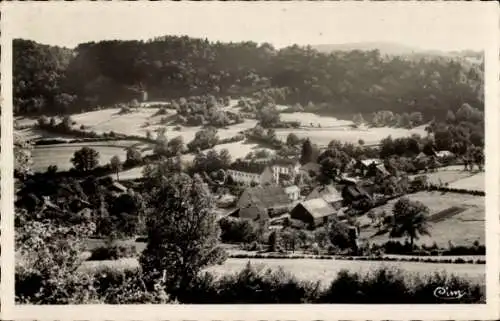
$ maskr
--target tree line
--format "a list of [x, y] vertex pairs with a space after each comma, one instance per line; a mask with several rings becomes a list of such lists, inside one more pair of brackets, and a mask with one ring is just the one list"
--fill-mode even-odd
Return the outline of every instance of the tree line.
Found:
[[308, 106], [310, 102], [325, 112], [341, 112], [347, 109], [352, 112], [369, 113], [386, 110], [401, 114], [421, 112], [425, 120], [430, 120], [433, 116], [445, 118], [449, 108], [467, 103], [483, 111], [483, 64], [472, 64], [460, 58], [433, 57], [414, 59], [382, 56], [378, 50], [364, 52], [360, 51], [321, 53], [309, 47], [292, 46], [278, 50], [268, 43], [260, 44], [252, 42], [224, 43], [186, 37], [167, 36], [144, 41], [105, 41], [80, 44], [73, 50], [39, 44], [30, 40], [16, 39], [13, 44], [14, 106], [16, 114], [37, 113], [72, 113], [140, 98], [146, 93], [149, 100], [169, 99], [210, 94], [219, 97], [230, 95], [240, 96], [264, 90], [277, 101]]

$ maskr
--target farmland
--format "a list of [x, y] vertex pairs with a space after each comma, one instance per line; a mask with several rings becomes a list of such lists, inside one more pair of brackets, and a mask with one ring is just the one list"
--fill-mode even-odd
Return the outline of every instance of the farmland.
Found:
[[141, 150], [148, 147], [141, 142], [127, 141], [110, 141], [108, 142], [90, 142], [84, 143], [64, 144], [50, 145], [36, 146], [32, 152], [33, 162], [33, 171], [45, 171], [49, 165], [56, 165], [59, 170], [69, 170], [72, 166], [71, 159], [73, 156], [74, 152], [85, 146], [91, 147], [100, 153], [100, 164], [106, 164], [115, 155], [119, 156], [122, 161], [124, 161], [126, 157], [126, 147], [135, 146]]
[[455, 181], [449, 185], [450, 188], [472, 190], [484, 191], [485, 189], [485, 172], [481, 172], [471, 176]]
[[[209, 267], [205, 271], [210, 272], [217, 276], [230, 275], [238, 272], [242, 270], [248, 262], [264, 268], [270, 268], [275, 270], [281, 267], [286, 271], [291, 273], [300, 280], [309, 281], [317, 281], [321, 282], [322, 286], [326, 286], [336, 277], [338, 272], [345, 269], [351, 272], [358, 272], [367, 273], [381, 267], [386, 267], [390, 269], [400, 269], [408, 273], [422, 276], [444, 271], [450, 274], [454, 274], [480, 284], [485, 284], [485, 265], [479, 264], [452, 264], [430, 263], [402, 262], [384, 262], [362, 261], [334, 260], [302, 259], [248, 259], [229, 258], [223, 264]], [[133, 258], [103, 261], [87, 261], [82, 264], [79, 271], [94, 271], [109, 268], [118, 270], [135, 269], [139, 267], [137, 259]]]
[[[409, 200], [419, 201], [429, 207], [431, 217], [430, 230], [431, 236], [423, 236], [415, 243], [431, 245], [435, 242], [438, 246], [447, 247], [450, 240], [454, 245], [463, 245], [468, 246], [477, 240], [480, 244], [484, 244], [485, 240], [485, 197], [462, 194], [435, 192], [419, 192], [415, 194], [408, 195]], [[367, 241], [380, 244], [389, 240], [388, 234], [374, 236], [377, 230], [371, 227], [361, 228], [360, 235], [361, 240]], [[456, 208], [457, 210], [444, 220], [433, 220], [433, 215]], [[376, 208], [375, 211], [384, 211], [391, 214], [393, 206], [397, 200], [396, 199], [383, 206]], [[359, 219], [362, 225], [367, 225], [369, 220], [365, 215]]]

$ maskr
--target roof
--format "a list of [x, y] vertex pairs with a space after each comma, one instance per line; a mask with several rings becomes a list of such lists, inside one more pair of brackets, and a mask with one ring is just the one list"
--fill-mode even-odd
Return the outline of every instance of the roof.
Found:
[[319, 173], [321, 169], [321, 165], [317, 163], [313, 162], [309, 162], [305, 164], [299, 169], [306, 172], [312, 171], [316, 173]]
[[247, 206], [250, 204], [241, 204], [246, 199], [248, 199], [251, 205], [255, 205], [267, 209], [272, 207], [276, 207], [288, 205], [289, 201], [289, 198], [284, 189], [277, 185], [268, 185], [264, 186], [249, 187], [245, 190], [241, 196], [238, 202], [238, 207], [242, 208]]
[[235, 216], [243, 219], [260, 220], [268, 220], [269, 216], [266, 210], [260, 207], [252, 205], [252, 206], [247, 207], [243, 208], [239, 208], [230, 214], [230, 216]]
[[281, 158], [277, 158], [273, 160], [272, 159], [271, 164], [274, 166], [287, 166], [292, 165], [294, 166], [300, 163], [299, 162], [297, 159]]
[[126, 192], [127, 190], [127, 188], [118, 182], [113, 182], [112, 186], [118, 190], [123, 191], [121, 192]]
[[268, 165], [267, 165], [263, 163], [254, 163], [238, 162], [234, 162], [229, 168], [229, 170], [233, 170], [248, 173], [260, 174], [265, 170]]
[[320, 218], [332, 215], [337, 211], [323, 199], [321, 198], [314, 198], [316, 199], [312, 199], [299, 203], [298, 207], [300, 205], [303, 207], [315, 218]]
[[441, 157], [450, 156], [454, 155], [451, 151], [443, 150], [441, 151], [436, 152], [436, 156]]
[[357, 198], [363, 196], [365, 196], [371, 199], [371, 197], [365, 189], [357, 185], [347, 185], [344, 187], [344, 191], [350, 194], [353, 198]]
[[428, 157], [425, 153], [421, 152], [416, 156], [417, 159], [422, 158], [427, 158]]
[[319, 186], [313, 189], [309, 194], [306, 199], [307, 200], [319, 198], [325, 199], [324, 200], [329, 203], [333, 203], [344, 200], [343, 199], [341, 193], [338, 192], [336, 188], [330, 185], [326, 186]]
[[300, 190], [298, 186], [294, 185], [290, 186], [289, 186], [285, 188], [285, 193], [301, 192], [300, 191]]
[[379, 159], [375, 158], [371, 159], [367, 159], [359, 161], [365, 166], [369, 166], [373, 163], [375, 163], [375, 165], [378, 165], [382, 163], [383, 162]]
[[383, 164], [379, 164], [381, 165], [377, 165], [376, 167], [379, 172], [386, 176], [390, 176], [391, 175], [387, 170]]

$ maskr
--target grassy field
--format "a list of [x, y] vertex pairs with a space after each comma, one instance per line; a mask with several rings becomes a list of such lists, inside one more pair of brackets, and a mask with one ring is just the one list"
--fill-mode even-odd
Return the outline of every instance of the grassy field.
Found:
[[462, 189], [473, 190], [477, 190], [484, 191], [485, 189], [485, 172], [481, 172], [471, 176], [455, 181], [448, 186], [451, 188]]
[[313, 113], [303, 112], [296, 112], [294, 113], [282, 113], [280, 116], [283, 121], [297, 121], [301, 123], [301, 127], [302, 126], [310, 127], [308, 126], [317, 127], [320, 125], [321, 127], [348, 126], [352, 124], [352, 121], [340, 120], [334, 117], [326, 116], [321, 116]]
[[[471, 246], [476, 240], [483, 244], [485, 243], [485, 197], [463, 194], [432, 192], [420, 192], [407, 196], [412, 200], [420, 201], [429, 207], [431, 216], [435, 214], [453, 207], [458, 207], [462, 210], [455, 215], [444, 220], [430, 223], [430, 236], [423, 236], [415, 243], [431, 245], [435, 242], [438, 246], [447, 247], [450, 240], [454, 245], [464, 245]], [[372, 243], [383, 243], [389, 240], [388, 234], [375, 236], [373, 235], [378, 231], [372, 227], [361, 228], [360, 237], [361, 241], [368, 241]], [[398, 200], [392, 200], [387, 204], [378, 208], [378, 210], [384, 210], [388, 213], [392, 213], [393, 204]], [[362, 226], [371, 222], [365, 215], [359, 219]], [[405, 239], [399, 239], [401, 242]]]
[[[459, 276], [480, 284], [485, 284], [485, 265], [479, 264], [451, 264], [429, 263], [405, 262], [386, 262], [364, 261], [332, 260], [302, 259], [242, 259], [230, 258], [223, 264], [210, 267], [205, 270], [219, 276], [236, 273], [242, 270], [249, 261], [253, 264], [266, 268], [277, 269], [281, 266], [286, 271], [291, 273], [301, 280], [314, 281], [320, 281], [323, 286], [327, 286], [337, 275], [339, 271], [346, 269], [352, 272], [368, 273], [378, 268], [398, 268], [411, 274], [417, 274], [421, 276], [428, 275], [438, 272], [445, 272]], [[108, 268], [120, 270], [131, 269], [135, 269], [139, 267], [137, 259], [123, 259], [111, 261], [87, 261], [82, 264], [79, 271], [96, 271]]]
[[355, 144], [358, 144], [359, 139], [363, 139], [366, 145], [378, 144], [380, 140], [390, 135], [394, 138], [411, 136], [413, 134], [425, 135], [424, 125], [410, 130], [399, 128], [378, 128], [356, 129], [348, 127], [331, 128], [287, 129], [277, 129], [276, 133], [279, 139], [286, 140], [287, 134], [294, 133], [300, 138], [310, 138], [315, 143], [321, 146], [328, 145], [329, 142], [334, 139]]
[[[70, 160], [73, 156], [74, 152], [85, 146], [91, 147], [100, 153], [99, 161], [100, 165], [108, 163], [111, 158], [116, 155], [124, 162], [126, 158], [126, 147], [135, 146], [141, 150], [147, 147], [145, 143], [130, 141], [110, 141], [108, 142], [93, 142], [69, 144], [45, 145], [36, 146], [33, 150], [32, 154], [33, 158], [33, 165], [32, 167], [34, 171], [45, 171], [49, 165], [57, 165], [59, 171], [68, 170], [73, 166]], [[145, 152], [146, 155], [149, 152]]]

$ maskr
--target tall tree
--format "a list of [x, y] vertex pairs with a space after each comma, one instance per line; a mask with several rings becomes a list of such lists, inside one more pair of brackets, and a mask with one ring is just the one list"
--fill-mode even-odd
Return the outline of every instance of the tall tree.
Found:
[[116, 173], [117, 179], [118, 181], [119, 179], [119, 172], [122, 168], [122, 164], [120, 159], [119, 156], [116, 155], [112, 157], [110, 161], [110, 166], [112, 170]]
[[75, 169], [79, 171], [86, 172], [91, 170], [98, 166], [99, 162], [99, 153], [95, 150], [88, 147], [84, 147], [79, 150], [75, 152], [71, 161]]
[[407, 236], [410, 240], [410, 244], [413, 249], [414, 240], [418, 239], [420, 235], [429, 235], [429, 226], [428, 224], [429, 208], [422, 203], [417, 201], [412, 201], [408, 198], [400, 198], [395, 204], [393, 208], [393, 220], [390, 233], [390, 237], [400, 237]]
[[302, 148], [300, 162], [301, 164], [305, 164], [314, 161], [313, 156], [313, 147], [311, 142], [309, 138], [307, 138], [302, 145]]
[[147, 224], [148, 244], [141, 256], [140, 261], [144, 274], [148, 280], [163, 278], [171, 291], [174, 295], [179, 295], [182, 290], [188, 288], [191, 283], [200, 271], [205, 267], [219, 262], [223, 256], [219, 244], [219, 227], [216, 221], [216, 215], [213, 209], [214, 203], [212, 197], [200, 177], [191, 178], [185, 174], [175, 174], [168, 177], [163, 176], [159, 184], [152, 189], [150, 193], [151, 197], [146, 201], [150, 210]]

